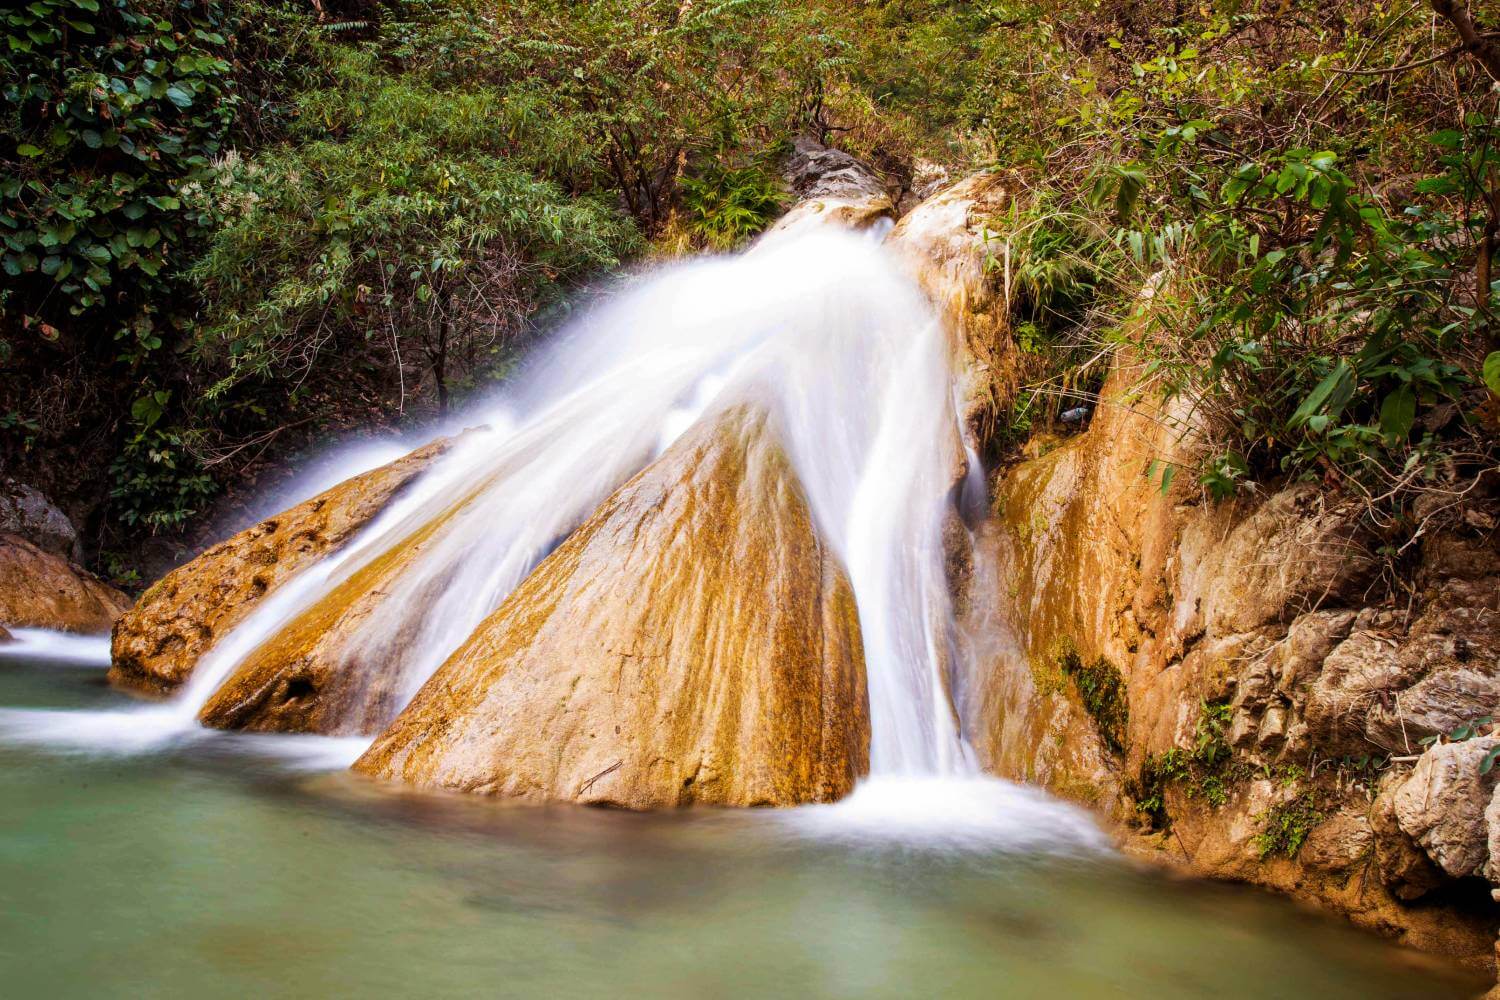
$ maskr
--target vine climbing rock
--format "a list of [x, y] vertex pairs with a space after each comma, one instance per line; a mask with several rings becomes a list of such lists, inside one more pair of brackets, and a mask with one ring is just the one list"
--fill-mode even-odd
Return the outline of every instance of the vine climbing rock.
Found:
[[619, 489], [499, 607], [429, 680], [410, 704], [354, 766], [360, 773], [427, 786], [531, 800], [564, 800], [637, 809], [704, 803], [735, 806], [786, 805], [840, 798], [867, 769], [870, 736], [864, 663], [853, 591], [838, 560], [818, 536], [801, 489], [767, 415], [736, 407], [696, 426], [647, 469]]
[[109, 680], [117, 686], [153, 694], [169, 693], [188, 678], [201, 656], [224, 634], [248, 616], [270, 594], [295, 575], [346, 543], [451, 446], [454, 439], [442, 438], [395, 461], [355, 477], [231, 537], [168, 574], [148, 589], [114, 629]]
[[0, 533], [0, 626], [48, 629], [81, 633], [105, 633], [130, 604], [126, 596], [60, 556], [45, 551], [19, 536]]

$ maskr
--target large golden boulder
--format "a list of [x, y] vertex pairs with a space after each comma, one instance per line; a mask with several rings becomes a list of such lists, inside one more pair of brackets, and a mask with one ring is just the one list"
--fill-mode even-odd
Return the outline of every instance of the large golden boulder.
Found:
[[354, 766], [366, 774], [427, 786], [531, 800], [565, 800], [640, 809], [704, 803], [745, 806], [829, 801], [846, 794], [868, 767], [869, 725], [863, 656], [853, 593], [838, 560], [819, 538], [803, 492], [765, 415], [738, 407], [697, 425], [651, 466], [610, 496], [595, 514], [529, 576], [426, 683], [412, 702]]
[[111, 683], [151, 693], [168, 693], [186, 680], [201, 656], [221, 637], [248, 616], [264, 598], [301, 571], [344, 545], [452, 445], [444, 438], [393, 462], [352, 478], [214, 546], [154, 584], [117, 623], [113, 634]]

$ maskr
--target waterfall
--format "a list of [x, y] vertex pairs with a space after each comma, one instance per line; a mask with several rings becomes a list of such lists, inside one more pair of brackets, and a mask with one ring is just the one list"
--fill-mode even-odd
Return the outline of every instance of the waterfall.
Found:
[[769, 241], [742, 255], [696, 259], [625, 279], [615, 293], [553, 338], [501, 395], [470, 411], [468, 423], [479, 425], [346, 547], [281, 587], [201, 659], [190, 681], [170, 705], [131, 713], [166, 729], [192, 727], [198, 712], [239, 663], [297, 616], [382, 555], [420, 539], [421, 545], [343, 655], [399, 666], [403, 697], [408, 698], [550, 550], [610, 494], [705, 414], [732, 403], [753, 402], [773, 414], [821, 535], [845, 565], [858, 606], [866, 659], [872, 735], [871, 766], [874, 775], [962, 774], [972, 772], [949, 699], [952, 621], [941, 532], [967, 458], [953, 402], [947, 344], [939, 322], [922, 293], [873, 238], [828, 230]]

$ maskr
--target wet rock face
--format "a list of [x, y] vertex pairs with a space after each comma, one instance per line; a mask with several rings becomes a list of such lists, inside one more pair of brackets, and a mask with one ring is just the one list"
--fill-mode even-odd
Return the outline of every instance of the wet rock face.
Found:
[[411, 634], [396, 635], [392, 646], [370, 651], [360, 642], [370, 621], [386, 607], [386, 598], [401, 575], [425, 548], [440, 522], [435, 520], [366, 564], [266, 640], [243, 660], [200, 710], [199, 720], [208, 727], [273, 732], [313, 732], [331, 735], [375, 735], [403, 708], [402, 658], [392, 652], [419, 639]]
[[82, 633], [105, 633], [130, 604], [127, 597], [80, 568], [16, 535], [0, 534], [0, 626], [39, 628]]
[[114, 629], [110, 681], [116, 685], [151, 693], [168, 693], [186, 680], [201, 656], [222, 636], [251, 613], [261, 600], [299, 572], [346, 543], [452, 444], [445, 438], [385, 466], [357, 476], [236, 535], [175, 570], [147, 590]]
[[987, 173], [970, 176], [933, 194], [898, 221], [886, 244], [906, 262], [907, 267], [938, 308], [953, 344], [963, 417], [981, 447], [993, 427], [997, 410], [1015, 392], [1015, 350], [1009, 328], [1009, 309], [1003, 275], [986, 263], [1003, 249], [986, 238], [988, 224], [1009, 209], [1019, 187], [1014, 179], [1004, 174]]
[[26, 539], [43, 551], [74, 562], [82, 559], [81, 547], [74, 527], [68, 518], [40, 492], [25, 484], [4, 478], [0, 483], [0, 532], [19, 536]]
[[420, 785], [531, 800], [564, 800], [639, 809], [704, 803], [743, 806], [829, 801], [846, 794], [868, 767], [869, 725], [863, 658], [853, 595], [841, 566], [817, 535], [803, 494], [766, 416], [740, 407], [702, 422], [614, 495], [530, 576], [441, 668], [354, 768], [366, 774]]

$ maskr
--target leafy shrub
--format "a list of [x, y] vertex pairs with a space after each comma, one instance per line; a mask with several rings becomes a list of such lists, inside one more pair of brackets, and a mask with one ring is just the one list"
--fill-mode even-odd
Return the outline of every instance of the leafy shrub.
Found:
[[1264, 824], [1262, 830], [1253, 839], [1262, 859], [1278, 854], [1294, 858], [1311, 832], [1326, 816], [1319, 810], [1316, 792], [1306, 791], [1257, 815], [1256, 819]]
[[683, 178], [683, 206], [687, 229], [698, 244], [717, 250], [729, 250], [765, 229], [781, 211], [785, 199], [778, 176], [768, 164], [760, 162], [737, 168], [710, 161], [697, 175]]
[[1085, 709], [1096, 723], [1100, 736], [1111, 751], [1118, 754], [1124, 751], [1128, 733], [1129, 706], [1124, 679], [1118, 669], [1102, 656], [1090, 664], [1084, 664], [1076, 651], [1071, 650], [1061, 659], [1060, 668], [1071, 679]]
[[516, 112], [501, 89], [480, 86], [460, 93], [387, 71], [373, 53], [349, 49], [332, 59], [330, 85], [302, 95], [294, 143], [225, 168], [222, 184], [208, 184], [203, 196], [223, 220], [205, 259], [194, 272], [211, 300], [210, 321], [198, 344], [204, 357], [227, 357], [231, 373], [208, 393], [215, 399], [246, 376], [299, 380], [327, 359], [374, 342], [398, 357], [420, 358], [432, 377], [440, 410], [447, 407], [449, 378], [462, 361], [515, 333], [550, 288], [614, 263], [635, 244], [631, 225], [594, 199], [569, 196], [523, 167], [503, 126]]
[[1, 305], [7, 318], [32, 335], [56, 340], [76, 317], [86, 317], [130, 357], [161, 348], [166, 327], [188, 319], [175, 310], [172, 280], [182, 255], [202, 234], [200, 220], [182, 204], [181, 187], [203, 174], [220, 150], [232, 114], [233, 96], [226, 94], [222, 3], [185, 4], [159, 0], [36, 0], [0, 14], [5, 34], [0, 70], [4, 74], [5, 140], [0, 148], [0, 235], [5, 241], [0, 263], [8, 277]]

